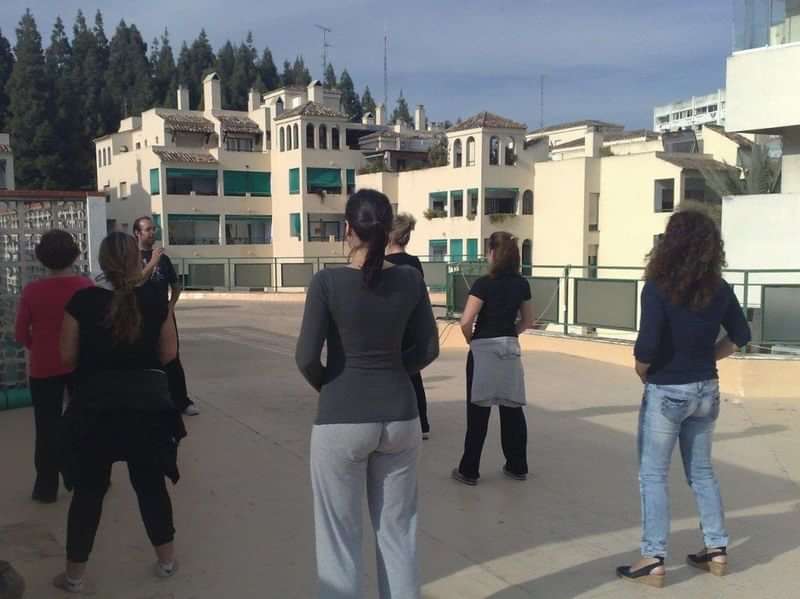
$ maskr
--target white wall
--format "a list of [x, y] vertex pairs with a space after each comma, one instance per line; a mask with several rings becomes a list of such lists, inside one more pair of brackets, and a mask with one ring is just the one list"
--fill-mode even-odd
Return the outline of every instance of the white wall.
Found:
[[798, 230], [800, 232], [800, 194], [771, 194], [767, 195], [734, 196], [723, 198], [722, 229], [729, 269], [800, 269], [800, 256], [797, 251]]

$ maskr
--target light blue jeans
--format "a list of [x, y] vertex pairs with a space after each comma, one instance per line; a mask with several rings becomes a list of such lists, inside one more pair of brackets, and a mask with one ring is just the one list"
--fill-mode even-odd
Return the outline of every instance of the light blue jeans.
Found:
[[711, 462], [712, 435], [721, 405], [718, 380], [708, 380], [702, 382], [680, 385], [661, 385], [647, 384], [640, 412], [638, 442], [642, 527], [641, 555], [651, 557], [666, 557], [670, 523], [670, 510], [668, 484], [668, 474], [675, 443], [679, 442], [686, 478], [695, 495], [706, 547], [728, 546], [728, 535], [725, 527], [723, 507], [719, 487]]

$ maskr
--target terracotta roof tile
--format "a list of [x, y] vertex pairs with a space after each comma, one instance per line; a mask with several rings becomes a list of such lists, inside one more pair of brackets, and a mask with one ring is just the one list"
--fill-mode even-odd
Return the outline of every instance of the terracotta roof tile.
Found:
[[251, 119], [245, 116], [232, 115], [226, 114], [214, 115], [220, 121], [223, 132], [234, 133], [250, 133], [255, 134], [261, 131], [257, 123]]
[[171, 131], [189, 133], [205, 133], [209, 134], [215, 132], [214, 123], [197, 113], [183, 112], [167, 112], [157, 111], [158, 116], [164, 119], [166, 129]]
[[314, 117], [335, 118], [346, 120], [348, 117], [344, 114], [319, 103], [309, 101], [299, 106], [284, 112], [274, 120], [278, 121], [300, 116]]
[[209, 153], [194, 153], [182, 151], [177, 151], [161, 149], [154, 149], [153, 152], [164, 162], [178, 163], [195, 164], [217, 164], [218, 160], [214, 156]]
[[526, 129], [526, 125], [497, 115], [486, 111], [483, 111], [449, 128], [447, 131], [452, 132], [483, 128], [500, 129]]
[[646, 140], [654, 140], [659, 139], [660, 135], [659, 133], [645, 129], [637, 129], [639, 130], [623, 131], [618, 133], [614, 132], [605, 133], [603, 136], [604, 141], [609, 142], [613, 142], [626, 140], [643, 138]]
[[12, 151], [10, 145], [0, 144], [0, 153], [9, 153]]

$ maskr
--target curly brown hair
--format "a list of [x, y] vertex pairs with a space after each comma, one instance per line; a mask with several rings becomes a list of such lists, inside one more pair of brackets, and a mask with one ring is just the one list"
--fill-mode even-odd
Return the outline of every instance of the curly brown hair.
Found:
[[664, 235], [649, 254], [645, 277], [647, 281], [652, 281], [670, 298], [673, 304], [687, 306], [693, 310], [703, 309], [710, 303], [722, 280], [722, 269], [726, 264], [724, 246], [718, 226], [712, 218], [703, 212], [692, 210], [685, 210], [673, 214], [668, 223]]

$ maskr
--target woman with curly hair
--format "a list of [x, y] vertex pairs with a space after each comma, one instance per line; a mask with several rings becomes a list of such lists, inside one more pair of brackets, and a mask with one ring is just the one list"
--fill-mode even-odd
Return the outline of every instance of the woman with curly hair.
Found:
[[[641, 300], [642, 306], [640, 331], [635, 347], [635, 371], [645, 385], [639, 420], [638, 443], [642, 523], [641, 559], [632, 565], [617, 567], [617, 575], [624, 579], [662, 588], [665, 580], [664, 563], [670, 526], [668, 475], [673, 448], [678, 441], [687, 480], [696, 498], [705, 544], [704, 550], [687, 556], [687, 564], [719, 576], [726, 574], [728, 538], [719, 486], [711, 462], [712, 435], [720, 408], [720, 395], [716, 362], [729, 356], [751, 340], [750, 329], [732, 287], [722, 279], [725, 256], [719, 229], [710, 217], [698, 211], [682, 211], [671, 216], [664, 237], [650, 253]], [[721, 326], [727, 334], [720, 339]]]

